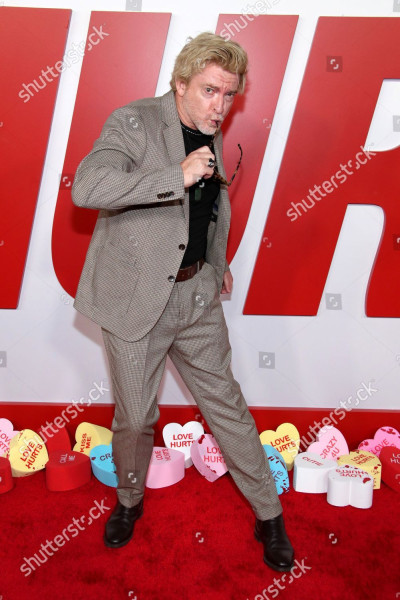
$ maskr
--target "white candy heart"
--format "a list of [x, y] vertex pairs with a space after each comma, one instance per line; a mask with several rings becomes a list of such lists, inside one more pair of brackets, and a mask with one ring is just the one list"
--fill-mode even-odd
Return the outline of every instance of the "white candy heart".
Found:
[[204, 427], [197, 421], [191, 421], [182, 426], [177, 423], [168, 423], [163, 429], [163, 437], [165, 445], [169, 448], [183, 452], [185, 456], [185, 467], [188, 468], [193, 464], [191, 457], [190, 450], [192, 445], [200, 436], [204, 434]]
[[308, 493], [326, 493], [328, 486], [328, 475], [331, 470], [337, 468], [337, 461], [330, 459], [322, 459], [318, 454], [310, 452], [307, 452], [297, 455], [294, 461], [294, 467], [293, 486], [296, 491]]
[[357, 467], [339, 467], [329, 472], [328, 481], [327, 500], [329, 504], [336, 506], [351, 506], [366, 509], [372, 506], [374, 484], [373, 479], [367, 472], [362, 470]]

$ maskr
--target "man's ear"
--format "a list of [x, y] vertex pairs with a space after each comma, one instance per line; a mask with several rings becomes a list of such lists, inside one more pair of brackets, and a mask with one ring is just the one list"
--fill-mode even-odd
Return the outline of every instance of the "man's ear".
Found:
[[187, 88], [187, 84], [182, 80], [175, 79], [176, 90], [177, 94], [181, 97], [183, 96]]

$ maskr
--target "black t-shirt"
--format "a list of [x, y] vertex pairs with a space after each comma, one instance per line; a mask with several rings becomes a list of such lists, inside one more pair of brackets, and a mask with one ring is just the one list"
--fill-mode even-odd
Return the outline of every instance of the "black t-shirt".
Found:
[[[211, 178], [201, 180], [189, 188], [189, 238], [187, 247], [181, 264], [181, 268], [186, 267], [205, 257], [207, 242], [207, 233], [209, 224], [212, 214], [213, 205], [218, 196], [220, 186], [219, 182]], [[197, 130], [194, 130], [181, 123], [185, 147], [186, 155], [203, 146], [210, 146], [212, 136], [204, 134]], [[215, 154], [213, 148], [210, 150]]]

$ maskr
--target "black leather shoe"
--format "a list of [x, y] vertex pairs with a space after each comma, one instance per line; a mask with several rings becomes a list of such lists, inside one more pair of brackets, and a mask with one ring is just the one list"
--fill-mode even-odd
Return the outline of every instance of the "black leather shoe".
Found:
[[286, 532], [282, 514], [275, 518], [262, 521], [257, 518], [254, 533], [257, 540], [263, 543], [264, 547], [264, 555], [263, 560], [269, 567], [279, 572], [290, 571], [294, 564], [294, 551]]
[[143, 498], [138, 504], [130, 508], [124, 506], [118, 501], [116, 506], [113, 511], [106, 524], [104, 540], [106, 546], [114, 548], [118, 548], [127, 544], [131, 539], [133, 535], [135, 521], [141, 517], [143, 513]]

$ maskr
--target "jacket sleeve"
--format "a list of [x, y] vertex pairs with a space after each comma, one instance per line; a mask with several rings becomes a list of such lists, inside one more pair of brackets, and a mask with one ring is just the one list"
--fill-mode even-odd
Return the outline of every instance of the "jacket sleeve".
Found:
[[76, 173], [72, 190], [72, 198], [75, 205], [93, 209], [121, 209], [131, 206], [181, 199], [185, 197], [183, 172], [180, 164], [151, 169], [142, 166], [146, 151], [147, 139], [145, 128], [138, 109], [134, 107], [124, 107], [113, 112], [106, 122], [99, 138], [95, 142], [92, 150], [81, 162]]

